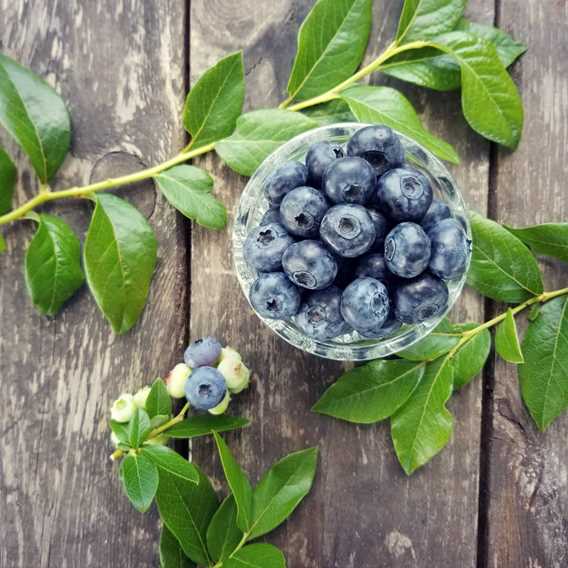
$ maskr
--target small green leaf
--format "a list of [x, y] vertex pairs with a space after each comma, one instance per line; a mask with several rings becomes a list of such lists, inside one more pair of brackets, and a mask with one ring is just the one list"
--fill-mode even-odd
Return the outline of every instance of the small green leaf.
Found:
[[317, 448], [311, 448], [290, 454], [273, 465], [264, 475], [255, 489], [253, 496], [253, 522], [250, 531], [250, 539], [254, 539], [271, 531], [283, 522], [294, 510], [311, 489], [317, 465]]
[[226, 559], [236, 547], [241, 540], [243, 535], [242, 531], [237, 527], [237, 508], [233, 494], [229, 495], [221, 504], [213, 516], [207, 530], [207, 544], [211, 557], [216, 561], [222, 561]]
[[142, 453], [148, 457], [158, 468], [161, 471], [165, 471], [172, 475], [196, 484], [199, 482], [199, 475], [195, 467], [186, 459], [168, 447], [159, 445], [147, 445], [142, 449]]
[[543, 290], [542, 278], [535, 258], [523, 243], [499, 224], [472, 212], [470, 216], [473, 238], [473, 245], [472, 258], [468, 278], [468, 284], [485, 296], [495, 300], [510, 303], [520, 303], [535, 295], [540, 294]]
[[284, 143], [295, 136], [318, 126], [317, 122], [300, 113], [283, 110], [269, 109], [255, 111], [244, 114], [237, 120], [237, 126], [235, 132], [229, 137], [219, 142], [215, 148], [220, 157], [235, 171], [246, 176], [252, 175], [265, 158]]
[[210, 565], [210, 560], [206, 545], [206, 531], [212, 517], [218, 506], [218, 500], [209, 480], [199, 469], [199, 484], [192, 483], [180, 477], [161, 469], [156, 499], [160, 515], [163, 522], [177, 539], [185, 554], [193, 561], [199, 565]]
[[568, 358], [568, 298], [557, 298], [543, 305], [539, 316], [537, 320], [529, 324], [522, 346], [525, 362], [519, 366], [519, 374], [522, 397], [532, 417], [539, 429], [543, 431], [559, 416], [568, 408], [568, 374], [566, 370], [566, 362]]
[[152, 417], [150, 421], [152, 429], [159, 428], [157, 427], [161, 426], [170, 419], [171, 415], [156, 415]]
[[396, 412], [406, 401], [417, 386], [424, 373], [424, 364], [397, 360], [377, 360], [355, 368], [345, 373], [329, 388], [315, 405], [312, 410], [318, 413], [327, 415], [342, 419], [350, 422], [368, 424], [387, 418]]
[[139, 448], [145, 440], [151, 431], [152, 428], [149, 416], [144, 409], [137, 408], [132, 417], [129, 423], [128, 429], [129, 441], [132, 448]]
[[222, 432], [231, 431], [249, 426], [249, 421], [245, 418], [222, 415], [218, 416], [206, 415], [195, 415], [175, 425], [168, 430], [168, 436], [175, 438], [192, 438], [211, 434], [214, 432]]
[[286, 568], [286, 562], [283, 553], [273, 545], [264, 543], [258, 543], [245, 546], [234, 554], [223, 563], [223, 568]]
[[432, 38], [440, 34], [451, 31], [462, 17], [467, 0], [405, 0], [400, 18], [396, 37], [398, 41], [408, 42]]
[[454, 330], [447, 320], [443, 320], [435, 329], [422, 340], [396, 354], [405, 359], [412, 361], [424, 361], [433, 360], [446, 353], [456, 346], [461, 337], [460, 332]]
[[455, 163], [459, 163], [459, 157], [451, 145], [429, 133], [422, 125], [419, 118], [411, 104], [401, 93], [394, 89], [387, 87], [356, 86], [345, 91], [341, 96], [348, 104], [359, 121], [366, 122], [382, 123], [395, 129], [426, 147], [440, 158]]
[[0, 147], [0, 216], [8, 212], [12, 209], [12, 201], [17, 178], [17, 170], [9, 155]]
[[146, 400], [145, 409], [150, 417], [151, 418], [158, 416], [167, 416], [171, 415], [172, 402], [163, 379], [158, 378], [153, 384], [147, 399]]
[[448, 359], [444, 358], [431, 363], [427, 367], [423, 378], [418, 387], [408, 401], [391, 419], [391, 434], [398, 459], [405, 472], [409, 475], [429, 461], [449, 442], [453, 428], [453, 417], [446, 407], [446, 403], [451, 395], [453, 387], [453, 368]]
[[[481, 372], [486, 362], [490, 352], [491, 346], [491, 333], [486, 329], [479, 332], [457, 350], [452, 359], [452, 364], [454, 371], [454, 389], [458, 390], [462, 388]], [[480, 325], [475, 323], [468, 323], [466, 324], [453, 324], [453, 329], [460, 332], [472, 329]]]
[[160, 568], [192, 568], [196, 566], [184, 553], [176, 537], [170, 532], [168, 528], [164, 525], [161, 530], [159, 549], [160, 563]]
[[534, 304], [531, 308], [529, 312], [528, 319], [530, 322], [534, 321], [538, 318], [540, 314], [541, 306], [540, 304]]
[[372, 0], [318, 0], [300, 27], [297, 51], [288, 84], [288, 93], [291, 100], [305, 100], [324, 93], [351, 76], [361, 62], [365, 52], [371, 27], [372, 13]]
[[63, 161], [69, 149], [71, 128], [69, 115], [62, 99], [44, 80], [5, 55], [0, 54], [0, 123], [28, 156], [33, 167], [41, 181], [46, 182], [51, 179]]
[[302, 110], [302, 113], [314, 120], [321, 126], [342, 122], [355, 122], [356, 120], [347, 103], [341, 99], [335, 99], [326, 103], [320, 104], [316, 106], [307, 108]]
[[235, 127], [236, 121], [242, 110], [245, 93], [244, 68], [242, 52], [235, 52], [222, 59], [204, 73], [191, 89], [186, 99], [183, 114], [184, 126], [191, 135], [191, 149], [197, 148], [219, 140], [231, 134]]
[[81, 268], [81, 249], [80, 242], [71, 229], [65, 222], [51, 215], [43, 214], [39, 216], [39, 226], [26, 252], [25, 267], [26, 285], [35, 307], [43, 314], [52, 316], [57, 314], [67, 300], [72, 297], [83, 284], [85, 279]]
[[543, 224], [519, 228], [506, 227], [510, 232], [526, 244], [532, 248], [535, 253], [549, 256], [568, 262], [568, 223], [547, 223]]
[[143, 215], [129, 203], [111, 194], [101, 194], [96, 197], [96, 204], [84, 246], [84, 262], [88, 285], [99, 307], [118, 335], [124, 333], [133, 327], [144, 309], [157, 257], [157, 242], [152, 229]]
[[126, 423], [121, 423], [111, 420], [110, 425], [111, 430], [116, 436], [120, 442], [126, 445], [129, 445], [129, 425]]
[[213, 179], [206, 171], [191, 165], [180, 165], [161, 173], [154, 178], [163, 194], [169, 202], [173, 206], [185, 216], [190, 219], [207, 228], [218, 230], [224, 228], [227, 222], [227, 214], [224, 205], [212, 195]]
[[238, 512], [238, 525], [241, 530], [245, 532], [249, 530], [252, 520], [252, 487], [246, 475], [234, 458], [224, 440], [218, 433], [214, 432], [213, 435], [215, 439], [224, 473], [232, 494], [234, 496]]
[[515, 364], [519, 364], [524, 363], [524, 357], [520, 346], [516, 323], [513, 313], [509, 308], [504, 319], [497, 327], [495, 337], [495, 347], [498, 354], [506, 361]]
[[156, 467], [146, 456], [138, 454], [128, 454], [121, 463], [120, 476], [127, 496], [136, 509], [141, 512], [147, 511], [151, 505], [158, 486], [158, 472]]

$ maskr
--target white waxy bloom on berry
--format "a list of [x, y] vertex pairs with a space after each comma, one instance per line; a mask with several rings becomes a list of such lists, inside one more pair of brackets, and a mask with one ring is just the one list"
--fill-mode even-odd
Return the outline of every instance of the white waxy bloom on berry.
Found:
[[174, 367], [166, 377], [165, 381], [168, 393], [174, 398], [181, 398], [185, 396], [185, 385], [192, 371], [192, 369], [182, 362]]
[[228, 357], [221, 361], [217, 369], [223, 376], [230, 391], [234, 393], [238, 393], [248, 387], [250, 380], [250, 371], [238, 357], [239, 359]]
[[151, 386], [145, 386], [136, 392], [133, 398], [135, 404], [138, 408], [143, 409], [145, 408], [146, 402], [151, 389]]
[[209, 413], [213, 415], [220, 415], [225, 413], [229, 405], [231, 399], [229, 391], [227, 390], [224, 397], [220, 403], [216, 406], [208, 410]]
[[126, 423], [131, 419], [136, 409], [136, 405], [132, 395], [124, 392], [113, 404], [111, 408], [111, 419], [120, 423]]

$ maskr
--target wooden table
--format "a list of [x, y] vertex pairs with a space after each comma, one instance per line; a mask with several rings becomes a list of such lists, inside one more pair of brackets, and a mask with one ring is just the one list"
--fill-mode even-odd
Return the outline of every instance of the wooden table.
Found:
[[[0, 567], [111, 567], [155, 566], [158, 516], [136, 514], [123, 495], [108, 457], [108, 407], [120, 392], [136, 388], [177, 363], [188, 338], [214, 333], [244, 352], [256, 374], [252, 389], [238, 399], [236, 411], [253, 419], [252, 428], [226, 437], [253, 478], [283, 453], [318, 444], [322, 454], [314, 491], [291, 519], [269, 538], [285, 550], [291, 568], [449, 567], [544, 568], [568, 567], [568, 417], [561, 418], [544, 434], [538, 434], [520, 400], [515, 369], [493, 357], [484, 374], [449, 403], [457, 421], [452, 444], [428, 466], [408, 479], [397, 464], [385, 426], [357, 427], [311, 414], [309, 408], [341, 371], [341, 365], [302, 354], [274, 336], [251, 312], [240, 292], [231, 264], [229, 231], [216, 233], [189, 226], [154, 191], [133, 190], [126, 192], [154, 225], [160, 242], [158, 270], [143, 319], [132, 333], [116, 338], [84, 290], [54, 321], [37, 316], [26, 296], [22, 271], [23, 250], [32, 230], [24, 222], [6, 233], [11, 253], [0, 257], [0, 372], [3, 402], [0, 417]], [[247, 108], [269, 107], [282, 100], [295, 47], [296, 33], [313, 0], [160, 0], [0, 0], [0, 49], [46, 77], [67, 99], [73, 118], [73, 151], [57, 181], [63, 186], [128, 172], [167, 159], [187, 141], [180, 115], [187, 86], [220, 57], [242, 47], [246, 54]], [[565, 0], [471, 0], [469, 12], [478, 22], [495, 22], [531, 47], [512, 72], [525, 101], [526, 121], [521, 147], [513, 154], [489, 144], [467, 128], [459, 109], [459, 94], [436, 94], [399, 85], [415, 104], [431, 129], [457, 146], [463, 163], [453, 169], [470, 206], [500, 221], [518, 224], [564, 220], [568, 217], [566, 152], [568, 134], [568, 4]], [[376, 0], [374, 28], [368, 58], [379, 52], [394, 33], [401, 0]], [[217, 178], [216, 192], [232, 209], [245, 183], [211, 154], [201, 161]], [[480, 320], [500, 308], [468, 291], [455, 312], [456, 318]], [[219, 478], [213, 444], [199, 440], [190, 448], [193, 459]], [[69, 203], [55, 207], [81, 231], [86, 228], [89, 206]], [[21, 171], [18, 193], [21, 200], [36, 190], [25, 160], [16, 152]], [[568, 269], [546, 262], [549, 287], [567, 282]]]

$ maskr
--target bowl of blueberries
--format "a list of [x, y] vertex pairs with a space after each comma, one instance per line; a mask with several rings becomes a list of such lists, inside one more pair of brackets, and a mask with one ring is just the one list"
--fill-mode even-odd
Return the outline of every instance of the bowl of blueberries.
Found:
[[335, 360], [361, 361], [388, 356], [404, 349], [423, 338], [437, 326], [457, 299], [464, 285], [471, 254], [471, 233], [462, 196], [447, 168], [430, 152], [416, 142], [384, 125], [353, 123], [342, 123], [320, 127], [298, 136], [281, 146], [266, 159], [250, 179], [241, 196], [233, 231], [233, 257], [237, 275], [244, 293], [257, 316], [276, 333], [293, 345], [307, 352]]

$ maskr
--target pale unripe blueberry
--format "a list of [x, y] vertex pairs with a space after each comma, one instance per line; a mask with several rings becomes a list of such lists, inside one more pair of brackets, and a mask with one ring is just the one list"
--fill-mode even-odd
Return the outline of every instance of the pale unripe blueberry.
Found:
[[113, 404], [111, 408], [111, 419], [120, 423], [126, 423], [131, 419], [136, 409], [136, 405], [132, 395], [124, 392]]
[[220, 360], [221, 363], [224, 360], [229, 358], [234, 359], [241, 361], [241, 356], [238, 351], [237, 351], [233, 348], [229, 346], [222, 348]]
[[167, 444], [169, 440], [169, 436], [165, 434], [161, 434], [157, 436], [149, 439], [144, 442], [145, 445], [163, 445]]
[[139, 390], [135, 393], [133, 399], [136, 406], [141, 409], [144, 409], [146, 404], [147, 399], [150, 392], [151, 388], [150, 386], [145, 386]]
[[208, 410], [209, 413], [213, 415], [220, 415], [225, 413], [229, 405], [231, 399], [229, 391], [227, 390], [224, 397], [220, 403], [216, 406]]
[[181, 398], [185, 396], [185, 385], [192, 371], [186, 364], [180, 363], [174, 367], [166, 377], [165, 381], [168, 393], [174, 398]]
[[240, 392], [249, 386], [250, 378], [250, 371], [241, 360], [233, 357], [227, 357], [221, 361], [217, 368], [218, 370], [224, 377], [228, 388], [234, 393]]

